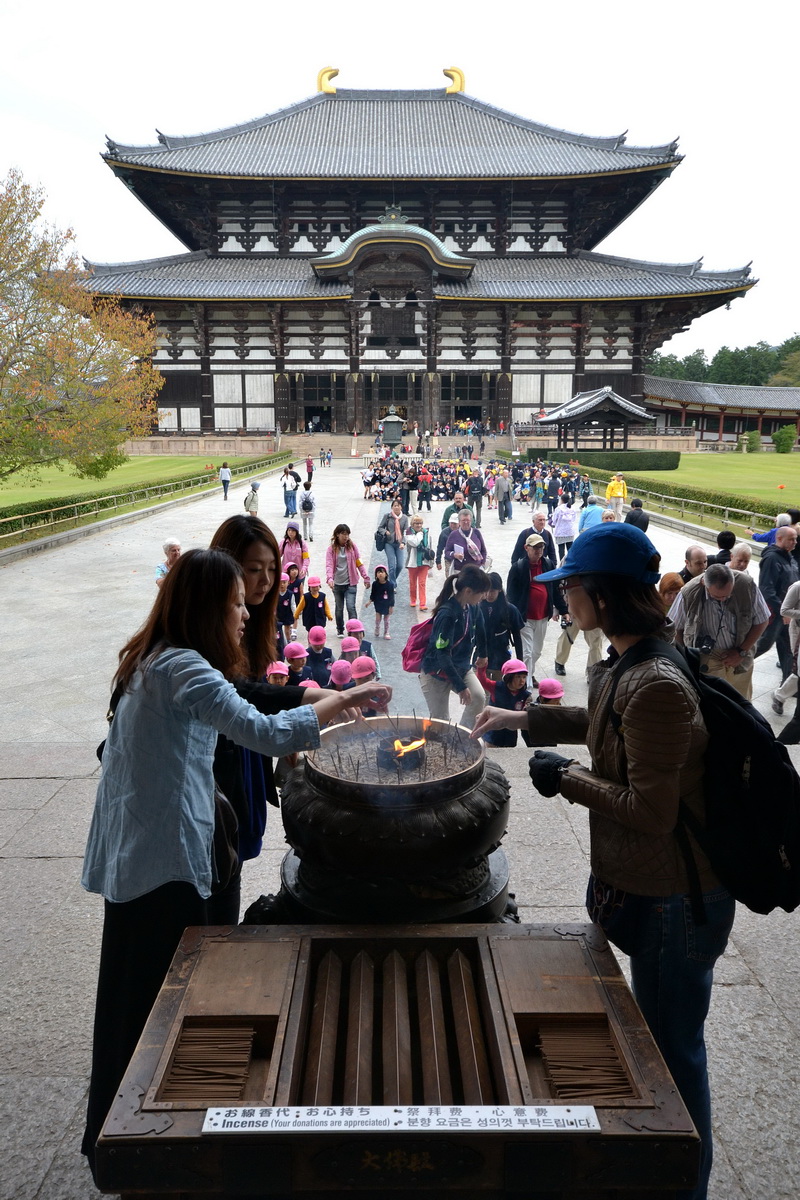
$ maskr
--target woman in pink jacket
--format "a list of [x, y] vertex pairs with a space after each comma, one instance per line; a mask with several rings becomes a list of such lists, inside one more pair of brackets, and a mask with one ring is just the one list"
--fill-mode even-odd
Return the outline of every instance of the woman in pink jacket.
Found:
[[346, 602], [349, 619], [357, 619], [356, 600], [358, 578], [360, 574], [366, 588], [370, 586], [371, 581], [362, 561], [357, 547], [352, 541], [350, 535], [350, 527], [342, 522], [334, 528], [331, 543], [326, 552], [326, 577], [328, 585], [334, 594], [336, 628], [339, 636], [344, 636], [344, 606]]
[[282, 571], [287, 571], [289, 565], [293, 564], [297, 566], [301, 593], [309, 570], [310, 558], [308, 544], [301, 538], [298, 521], [289, 521], [286, 527], [285, 533], [279, 547], [281, 557]]

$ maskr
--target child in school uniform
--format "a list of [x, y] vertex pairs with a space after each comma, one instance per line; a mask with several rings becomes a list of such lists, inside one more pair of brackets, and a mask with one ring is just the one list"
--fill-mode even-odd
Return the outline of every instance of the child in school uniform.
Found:
[[560, 680], [553, 678], [544, 678], [539, 681], [540, 686], [538, 699], [534, 703], [546, 706], [561, 706], [561, 701], [564, 694], [564, 688]]
[[393, 611], [395, 595], [395, 587], [389, 580], [387, 567], [379, 565], [375, 569], [375, 577], [370, 592], [370, 596], [364, 607], [375, 606], [375, 630], [374, 635], [376, 639], [380, 637], [380, 623], [382, 617], [384, 624], [384, 640], [392, 640], [389, 631], [389, 619]]
[[358, 639], [359, 643], [359, 654], [367, 656], [371, 658], [375, 664], [376, 680], [381, 680], [381, 669], [371, 642], [366, 639], [364, 624], [359, 619], [351, 619], [346, 622], [345, 627], [347, 634]]
[[321, 591], [321, 581], [319, 576], [313, 576], [308, 579], [308, 591], [302, 595], [295, 611], [295, 621], [301, 618], [305, 629], [309, 632], [315, 625], [324, 628], [332, 616], [325, 593]]
[[289, 563], [286, 568], [286, 572], [289, 577], [288, 590], [291, 594], [296, 616], [296, 609], [301, 597], [303, 589], [303, 583], [300, 577], [300, 570], [296, 563]]
[[284, 686], [288, 683], [289, 667], [285, 661], [277, 661], [268, 665], [266, 673], [266, 679], [268, 683], [274, 686]]
[[308, 653], [305, 647], [298, 642], [291, 642], [286, 648], [284, 653], [286, 662], [289, 669], [287, 682], [292, 685], [297, 686], [304, 680], [312, 678], [311, 670], [306, 664]]
[[282, 631], [283, 641], [280, 647], [293, 640], [296, 623], [294, 613], [295, 600], [289, 589], [289, 574], [285, 572], [280, 575], [279, 592], [276, 613], [279, 635]]
[[[526, 686], [527, 680], [527, 667], [522, 660], [513, 658], [506, 661], [501, 668], [501, 679], [497, 681], [490, 680], [483, 669], [477, 671], [478, 678], [490, 698], [490, 703], [494, 706], [515, 711], [521, 711], [529, 706], [532, 693]], [[506, 748], [517, 746], [517, 730], [503, 730], [489, 731], [484, 737], [485, 742], [490, 746]]]
[[330, 670], [333, 660], [332, 650], [325, 645], [326, 639], [326, 630], [320, 626], [313, 626], [308, 632], [308, 656], [306, 664], [319, 687], [328, 688], [330, 679]]

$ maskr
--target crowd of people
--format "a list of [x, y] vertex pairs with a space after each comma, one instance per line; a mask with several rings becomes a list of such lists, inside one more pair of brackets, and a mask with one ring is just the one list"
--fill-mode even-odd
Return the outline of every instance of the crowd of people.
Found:
[[[586, 897], [590, 915], [631, 958], [634, 992], [703, 1139], [701, 1182], [685, 1195], [704, 1200], [711, 1164], [710, 1106], [703, 1034], [716, 958], [723, 952], [733, 919], [733, 902], [695, 846], [708, 924], [692, 931], [693, 954], [676, 931], [687, 913], [689, 883], [672, 834], [679, 804], [701, 810], [702, 758], [707, 738], [695, 691], [668, 660], [625, 656], [648, 638], [674, 639], [699, 651], [703, 670], [726, 680], [744, 697], [751, 697], [754, 658], [774, 648], [782, 674], [772, 702], [777, 712], [798, 692], [797, 647], [800, 636], [800, 512], [781, 513], [765, 542], [759, 582], [748, 571], [752, 547], [723, 530], [713, 557], [697, 544], [687, 545], [683, 563], [664, 564], [646, 533], [650, 517], [617, 474], [597, 496], [587, 475], [552, 464], [467, 460], [380, 463], [364, 472], [364, 498], [381, 498], [372, 547], [362, 551], [346, 522], [332, 523], [314, 549], [314, 477], [325, 458], [306, 460], [306, 480], [290, 465], [279, 477], [284, 519], [268, 524], [258, 516], [259, 480], [251, 481], [244, 512], [221, 523], [207, 550], [182, 551], [177, 539], [166, 540], [153, 611], [120, 653], [102, 773], [84, 866], [83, 886], [104, 896], [105, 913], [85, 1150], [91, 1164], [97, 1134], [185, 925], [238, 921], [242, 862], [259, 855], [283, 772], [317, 742], [325, 723], [373, 716], [387, 707], [401, 670], [398, 652], [376, 651], [378, 640], [390, 641], [397, 608], [429, 622], [418, 682], [431, 717], [448, 720], [456, 696], [460, 721], [502, 754], [522, 738], [531, 747], [587, 745], [591, 766], [540, 748], [530, 762], [533, 783], [543, 797], [560, 795], [590, 810], [592, 872]], [[569, 695], [567, 663], [579, 632], [587, 644], [588, 705]], [[493, 530], [515, 519], [520, 528], [504, 573], [493, 568]], [[800, 741], [800, 706], [781, 739]], [[537, 673], [550, 638], [554, 675]], [[228, 806], [234, 815], [227, 839], [218, 835]]]

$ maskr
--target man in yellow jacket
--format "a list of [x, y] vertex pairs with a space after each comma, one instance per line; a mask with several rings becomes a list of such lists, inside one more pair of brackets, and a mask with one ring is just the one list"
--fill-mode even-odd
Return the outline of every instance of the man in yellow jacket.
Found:
[[614, 511], [616, 521], [622, 521], [622, 511], [623, 503], [627, 498], [627, 487], [622, 474], [618, 473], [612, 477], [606, 489], [606, 498], [608, 502], [608, 507]]

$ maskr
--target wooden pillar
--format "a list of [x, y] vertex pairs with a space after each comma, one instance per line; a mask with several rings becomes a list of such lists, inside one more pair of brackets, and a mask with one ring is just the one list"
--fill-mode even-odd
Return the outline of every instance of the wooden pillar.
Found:
[[363, 431], [364, 378], [362, 373], [349, 372], [346, 377], [345, 384], [346, 391], [345, 420], [348, 432]]
[[499, 421], [503, 420], [507, 427], [510, 422], [512, 410], [512, 375], [509, 371], [499, 373], [497, 379], [497, 410], [496, 417], [493, 421], [493, 427], [499, 426]]
[[423, 426], [432, 432], [436, 423], [442, 421], [441, 414], [441, 375], [437, 372], [425, 372], [422, 381], [422, 394]]
[[725, 411], [724, 409], [720, 411], [718, 425], [718, 431], [717, 440], [721, 443], [723, 439], [724, 425], [724, 419]]
[[197, 304], [194, 309], [193, 320], [200, 364], [200, 428], [203, 433], [213, 433], [215, 429], [214, 407], [210, 357], [210, 340], [207, 305]]
[[296, 388], [295, 393], [295, 404], [294, 419], [295, 427], [298, 432], [305, 432], [305, 413], [304, 390], [304, 377], [302, 373], [297, 373], [295, 377]]
[[759, 411], [757, 419], [757, 431], [760, 437], [762, 434], [762, 430], [764, 414], [763, 411]]
[[274, 386], [274, 397], [276, 422], [284, 433], [288, 431], [290, 423], [290, 382], [287, 373], [280, 373], [275, 375]]

